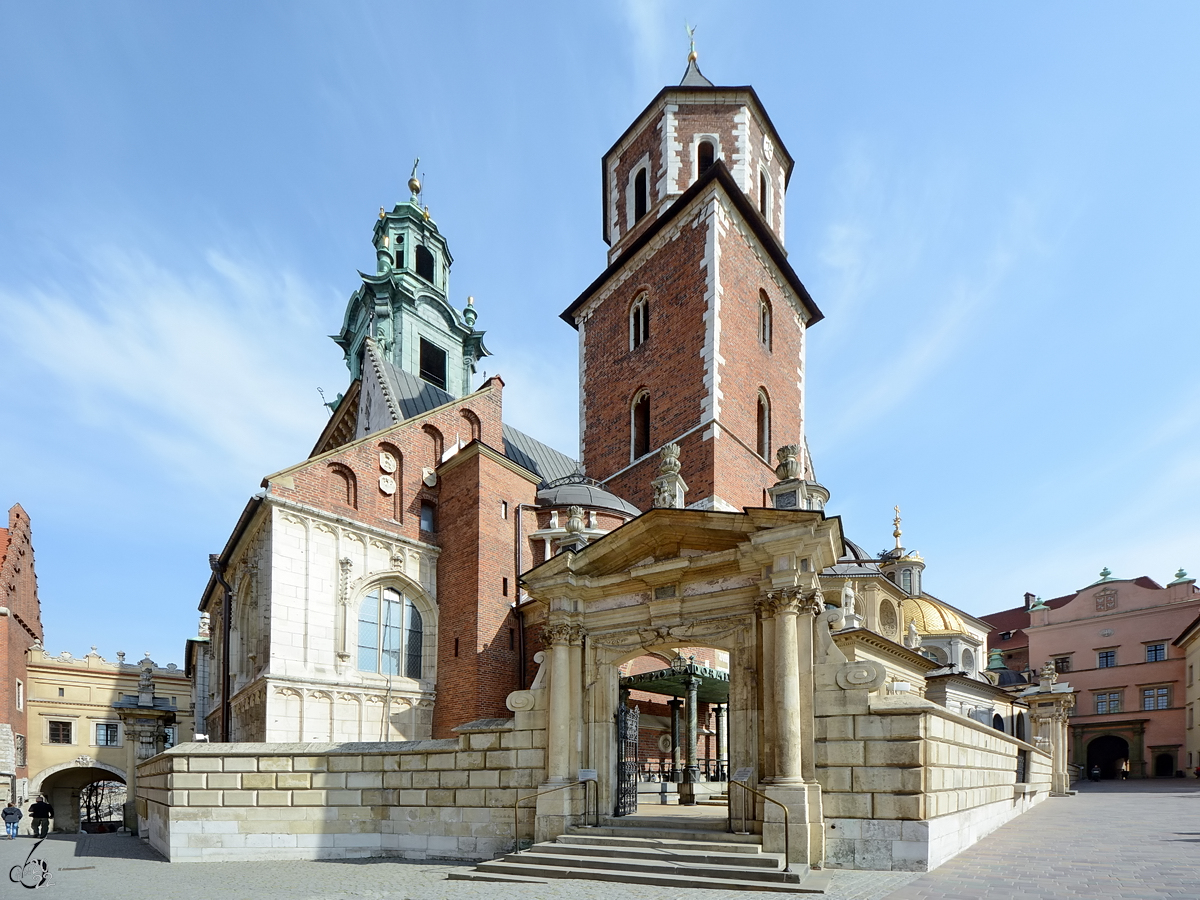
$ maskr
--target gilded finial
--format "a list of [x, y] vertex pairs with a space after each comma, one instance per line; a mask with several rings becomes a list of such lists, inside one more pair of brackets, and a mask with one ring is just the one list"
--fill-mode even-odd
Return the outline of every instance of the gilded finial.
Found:
[[688, 62], [694, 62], [698, 58], [698, 54], [695, 48], [694, 35], [697, 26], [688, 26], [685, 20], [685, 29], [688, 35], [690, 44], [690, 48], [688, 56]]
[[900, 526], [901, 522], [900, 509], [898, 505], [894, 507], [895, 512], [894, 523], [894, 530], [893, 535], [896, 541], [896, 549], [902, 549], [901, 540], [902, 532]]
[[425, 221], [429, 221], [430, 217], [430, 211], [428, 206], [425, 206], [423, 212], [423, 217]]
[[382, 221], [386, 216], [385, 207], [381, 206], [379, 212], [379, 217]]
[[421, 191], [421, 184], [416, 175], [417, 168], [419, 164], [419, 157], [415, 159], [408, 183], [413, 199], [415, 200]]

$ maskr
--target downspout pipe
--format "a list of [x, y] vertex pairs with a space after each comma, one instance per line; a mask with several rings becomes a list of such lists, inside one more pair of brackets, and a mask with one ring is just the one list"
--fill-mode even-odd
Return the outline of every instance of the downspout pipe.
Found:
[[229, 692], [231, 665], [230, 651], [231, 619], [233, 593], [231, 585], [224, 578], [222, 565], [218, 554], [210, 554], [209, 559], [211, 569], [223, 590], [222, 615], [222, 648], [221, 659], [222, 687], [221, 740], [227, 743], [230, 739], [230, 721], [231, 709]]
[[523, 597], [521, 577], [523, 570], [523, 550], [524, 546], [523, 513], [526, 508], [535, 511], [539, 508], [536, 504], [526, 504], [517, 502], [516, 507], [516, 524], [515, 561], [516, 566], [515, 589], [515, 597], [513, 605], [514, 614], [516, 618], [518, 642], [518, 690], [525, 690], [527, 677], [526, 644], [524, 616], [520, 609]]

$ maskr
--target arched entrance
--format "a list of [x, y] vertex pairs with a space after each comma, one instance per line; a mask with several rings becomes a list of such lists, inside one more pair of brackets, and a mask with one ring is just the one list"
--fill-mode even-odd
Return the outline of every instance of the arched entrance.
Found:
[[46, 768], [30, 781], [30, 795], [32, 799], [40, 795], [54, 808], [55, 815], [51, 822], [51, 829], [56, 832], [75, 833], [79, 831], [81, 823], [81, 798], [86, 791], [89, 795], [89, 813], [106, 814], [117, 791], [111, 789], [104, 790], [99, 797], [95, 797], [96, 789], [88, 790], [89, 786], [99, 783], [118, 783], [123, 786], [127, 783], [125, 773], [116, 767], [105, 765], [85, 756], [74, 761]]
[[1087, 756], [1086, 769], [1089, 774], [1092, 767], [1098, 765], [1101, 771], [1100, 778], [1105, 779], [1119, 778], [1123, 763], [1129, 759], [1129, 745], [1127, 741], [1115, 735], [1105, 735], [1092, 740], [1087, 747]]

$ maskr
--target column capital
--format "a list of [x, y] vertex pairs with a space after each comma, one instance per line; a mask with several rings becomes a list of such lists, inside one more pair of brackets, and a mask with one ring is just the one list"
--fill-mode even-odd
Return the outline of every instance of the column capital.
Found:
[[769, 592], [758, 599], [759, 612], [765, 617], [776, 617], [782, 614], [794, 613], [798, 614], [815, 615], [825, 610], [825, 604], [820, 590], [806, 592], [798, 588]]
[[573, 626], [564, 622], [560, 622], [547, 625], [543, 627], [542, 632], [543, 640], [550, 645], [570, 643], [574, 630], [580, 626]]
[[582, 625], [575, 624], [567, 626], [569, 629], [568, 640], [571, 646], [578, 646], [582, 644], [583, 640], [588, 634]]

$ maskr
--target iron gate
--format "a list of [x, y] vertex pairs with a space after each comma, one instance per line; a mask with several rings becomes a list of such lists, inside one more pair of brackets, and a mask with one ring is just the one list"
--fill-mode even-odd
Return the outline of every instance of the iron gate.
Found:
[[617, 784], [615, 816], [628, 815], [637, 811], [639, 767], [638, 755], [639, 747], [639, 725], [640, 713], [639, 708], [620, 704], [616, 712], [617, 752]]

